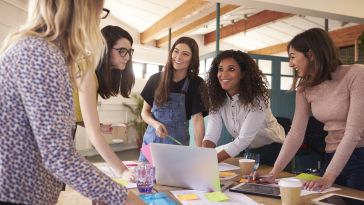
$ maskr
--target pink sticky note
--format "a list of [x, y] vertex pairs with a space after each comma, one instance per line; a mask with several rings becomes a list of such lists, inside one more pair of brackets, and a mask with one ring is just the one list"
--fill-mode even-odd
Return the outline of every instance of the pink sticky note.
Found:
[[148, 161], [149, 163], [153, 165], [151, 153], [150, 149], [150, 145], [148, 144], [149, 145], [144, 145], [141, 147], [141, 151], [142, 153]]

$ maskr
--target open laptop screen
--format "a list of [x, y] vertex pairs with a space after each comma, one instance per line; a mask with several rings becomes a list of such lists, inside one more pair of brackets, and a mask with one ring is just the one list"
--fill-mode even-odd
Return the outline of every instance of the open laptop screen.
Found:
[[206, 148], [186, 146], [166, 144], [151, 143], [151, 153], [154, 165], [156, 169], [156, 181], [158, 184], [192, 189], [204, 191], [220, 191], [220, 183], [218, 171], [217, 152], [212, 148]]

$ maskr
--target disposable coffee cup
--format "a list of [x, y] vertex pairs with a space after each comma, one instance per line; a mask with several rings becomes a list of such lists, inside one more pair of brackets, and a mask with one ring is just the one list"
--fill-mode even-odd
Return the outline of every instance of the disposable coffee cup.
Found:
[[240, 170], [242, 175], [245, 176], [249, 176], [253, 171], [254, 166], [255, 162], [255, 160], [251, 159], [240, 159], [239, 162]]
[[289, 178], [287, 179], [281, 179], [278, 184], [279, 184], [281, 197], [282, 205], [298, 205], [301, 203], [301, 199], [300, 195], [302, 187], [302, 184], [300, 180], [299, 179]]

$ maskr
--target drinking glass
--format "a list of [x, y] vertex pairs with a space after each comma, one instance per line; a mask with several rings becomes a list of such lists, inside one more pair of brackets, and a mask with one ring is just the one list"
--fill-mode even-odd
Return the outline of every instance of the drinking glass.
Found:
[[140, 193], [151, 193], [154, 184], [155, 174], [155, 168], [153, 165], [146, 163], [142, 163], [135, 168], [135, 179], [137, 186], [138, 189]]
[[254, 172], [257, 171], [258, 167], [259, 167], [260, 159], [260, 154], [256, 153], [251, 153], [247, 152], [249, 153], [245, 153], [243, 157], [243, 158], [247, 159], [251, 159], [255, 160], [255, 163], [253, 169]]

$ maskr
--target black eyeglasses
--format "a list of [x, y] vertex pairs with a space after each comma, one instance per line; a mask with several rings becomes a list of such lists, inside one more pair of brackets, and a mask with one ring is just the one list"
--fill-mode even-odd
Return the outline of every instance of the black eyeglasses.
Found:
[[100, 16], [101, 19], [105, 19], [108, 15], [110, 12], [110, 10], [105, 8], [103, 8], [101, 13]]
[[123, 57], [124, 57], [128, 54], [126, 53], [129, 53], [129, 55], [131, 58], [134, 52], [134, 49], [120, 48], [112, 48], [118, 51], [120, 56]]

